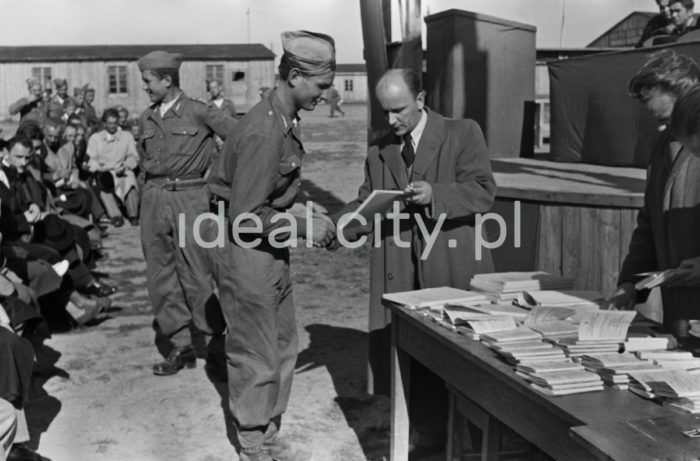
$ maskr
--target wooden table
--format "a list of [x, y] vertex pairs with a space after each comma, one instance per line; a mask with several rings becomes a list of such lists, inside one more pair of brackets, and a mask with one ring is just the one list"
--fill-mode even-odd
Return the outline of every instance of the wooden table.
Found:
[[406, 461], [409, 441], [408, 382], [411, 358], [416, 359], [441, 377], [445, 382], [495, 418], [556, 459], [569, 461], [599, 459], [639, 461], [646, 459], [685, 460], [700, 459], [700, 439], [686, 438], [679, 431], [700, 427], [700, 418], [677, 414], [653, 402], [645, 400], [628, 391], [610, 390], [560, 397], [548, 397], [530, 388], [526, 381], [515, 374], [512, 367], [499, 360], [493, 352], [481, 344], [431, 322], [420, 314], [388, 303], [392, 316], [392, 340], [391, 461]]

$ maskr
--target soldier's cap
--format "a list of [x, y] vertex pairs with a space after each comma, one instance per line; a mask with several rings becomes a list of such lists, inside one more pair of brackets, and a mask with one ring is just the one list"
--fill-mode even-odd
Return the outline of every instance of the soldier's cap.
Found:
[[68, 84], [66, 79], [54, 79], [53, 82], [55, 87], [67, 86]]
[[138, 59], [137, 63], [140, 71], [143, 71], [159, 69], [170, 69], [179, 70], [183, 57], [183, 55], [179, 53], [170, 53], [162, 50], [158, 50], [147, 54]]
[[303, 74], [313, 76], [322, 75], [328, 72], [335, 71], [336, 66], [335, 57], [335, 43], [333, 38], [325, 34], [301, 30], [295, 31], [286, 31], [281, 34], [282, 44], [284, 52], [282, 60], [286, 60], [291, 67], [299, 69]]
[[86, 93], [95, 93], [95, 89], [90, 87], [89, 83], [83, 86], [83, 91]]
[[86, 90], [84, 86], [79, 86], [81, 87], [74, 87], [73, 93], [74, 91], [74, 96], [77, 96], [81, 94], [84, 94]]

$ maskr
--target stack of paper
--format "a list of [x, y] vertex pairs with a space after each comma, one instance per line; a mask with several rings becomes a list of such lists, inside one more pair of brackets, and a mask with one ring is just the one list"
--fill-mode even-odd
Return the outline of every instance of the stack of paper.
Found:
[[620, 342], [616, 340], [580, 340], [575, 337], [568, 337], [557, 340], [555, 344], [563, 349], [567, 356], [573, 358], [578, 358], [585, 355], [589, 355], [607, 353], [618, 353], [620, 348]]
[[465, 306], [460, 306], [449, 304], [443, 308], [443, 321], [451, 325], [455, 326], [457, 331], [472, 339], [480, 339], [480, 335], [507, 330], [512, 330], [517, 328], [514, 318], [509, 316], [501, 316], [493, 315]]
[[687, 270], [677, 269], [669, 269], [662, 271], [641, 273], [636, 275], [646, 277], [635, 284], [635, 289], [638, 290], [650, 289], [663, 284], [669, 281], [678, 275], [684, 274]]
[[583, 370], [569, 370], [565, 371], [554, 371], [525, 374], [520, 374], [530, 382], [532, 387], [537, 390], [550, 396], [565, 395], [595, 391], [603, 390], [604, 386], [603, 382], [598, 374]]
[[581, 356], [581, 364], [585, 366], [587, 370], [598, 373], [607, 386], [617, 389], [628, 389], [630, 381], [629, 372], [634, 371], [646, 370], [658, 368], [648, 361], [641, 360], [632, 354], [626, 353], [609, 353], [607, 354], [587, 355]]
[[564, 360], [559, 360], [539, 362], [529, 363], [521, 363], [516, 365], [516, 372], [527, 374], [549, 372], [558, 372], [582, 370], [585, 368], [580, 364], [566, 359]]
[[687, 351], [640, 351], [635, 354], [639, 357], [648, 360], [658, 366], [664, 368], [672, 368], [683, 369], [693, 371], [700, 369], [700, 358], [695, 358], [691, 352]]
[[398, 305], [411, 309], [441, 308], [446, 304], [462, 304], [464, 305], [486, 303], [488, 301], [484, 295], [475, 292], [448, 287], [439, 287], [403, 292], [389, 293], [383, 294], [383, 299]]
[[628, 352], [666, 350], [669, 346], [669, 339], [666, 337], [652, 337], [648, 336], [646, 337], [628, 337], [624, 344], [624, 350]]
[[509, 301], [517, 298], [518, 293], [524, 290], [565, 290], [573, 288], [573, 279], [564, 277], [556, 276], [540, 271], [533, 272], [508, 272], [484, 274], [476, 274], [470, 282], [471, 289], [480, 291], [486, 293], [492, 301]]
[[566, 357], [561, 350], [552, 346], [551, 344], [540, 341], [521, 341], [523, 342], [501, 343], [492, 344], [492, 348], [507, 362], [513, 365], [520, 364], [531, 364], [556, 361], [561, 362], [567, 361]]
[[694, 402], [700, 400], [700, 376], [694, 375], [683, 369], [657, 369], [659, 370], [636, 371], [629, 372], [634, 381], [630, 385], [630, 390], [646, 397], [661, 397], [682, 404], [687, 404], [689, 401]]
[[482, 340], [492, 345], [495, 344], [511, 343], [535, 340], [542, 340], [542, 335], [525, 326], [521, 326], [513, 329], [485, 334], [481, 336]]

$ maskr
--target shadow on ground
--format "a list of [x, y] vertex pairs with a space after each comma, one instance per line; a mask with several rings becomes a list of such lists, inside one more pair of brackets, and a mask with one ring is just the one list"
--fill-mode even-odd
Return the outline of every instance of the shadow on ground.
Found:
[[60, 412], [62, 405], [58, 399], [48, 394], [44, 387], [47, 381], [55, 376], [65, 379], [70, 379], [69, 373], [62, 369], [55, 366], [61, 356], [59, 352], [45, 345], [35, 345], [36, 364], [32, 377], [28, 403], [25, 408], [25, 414], [30, 435], [28, 446], [36, 450], [39, 446], [41, 435], [48, 430], [52, 422]]
[[377, 406], [389, 404], [386, 397], [368, 395], [365, 391], [368, 333], [359, 330], [322, 324], [312, 324], [305, 327], [311, 339], [308, 348], [300, 352], [296, 366], [298, 374], [319, 367], [326, 367], [332, 379], [337, 395], [336, 400], [342, 411], [349, 426], [353, 429], [368, 460], [380, 460], [389, 452], [389, 428], [388, 412], [377, 412]]

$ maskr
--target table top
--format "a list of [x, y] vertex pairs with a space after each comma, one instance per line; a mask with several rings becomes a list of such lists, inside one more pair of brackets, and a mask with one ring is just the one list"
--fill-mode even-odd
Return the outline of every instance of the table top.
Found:
[[[418, 312], [409, 310], [386, 302], [387, 307], [402, 321], [420, 329], [421, 333], [439, 342], [441, 346], [453, 352], [451, 360], [458, 356], [461, 363], [452, 363], [451, 367], [477, 367], [488, 374], [491, 385], [496, 381], [509, 389], [509, 393], [519, 399], [531, 401], [537, 409], [568, 425], [577, 435], [577, 440], [605, 460], [607, 455], [620, 460], [635, 459], [620, 456], [626, 452], [625, 446], [638, 446], [640, 434], [650, 440], [649, 444], [655, 446], [657, 451], [670, 453], [665, 459], [695, 459], [670, 456], [679, 453], [700, 453], [700, 438], [693, 439], [682, 436], [681, 431], [698, 427], [696, 417], [678, 414], [652, 401], [646, 400], [626, 390], [606, 389], [602, 391], [567, 396], [551, 397], [540, 393], [531, 388], [526, 380], [516, 375], [513, 367], [500, 360], [496, 354], [478, 341], [471, 340], [424, 317]], [[485, 393], [477, 403], [486, 409], [491, 405], [489, 393]], [[640, 421], [673, 421], [674, 425], [639, 424]], [[440, 357], [434, 356], [432, 360], [439, 361]], [[607, 453], [618, 454], [613, 457]]]
[[503, 198], [593, 206], [624, 208], [639, 208], [643, 206], [646, 181], [646, 170], [641, 168], [616, 167], [576, 163], [565, 163], [523, 158], [513, 158], [511, 159], [492, 159], [491, 164], [498, 189], [497, 197]]

